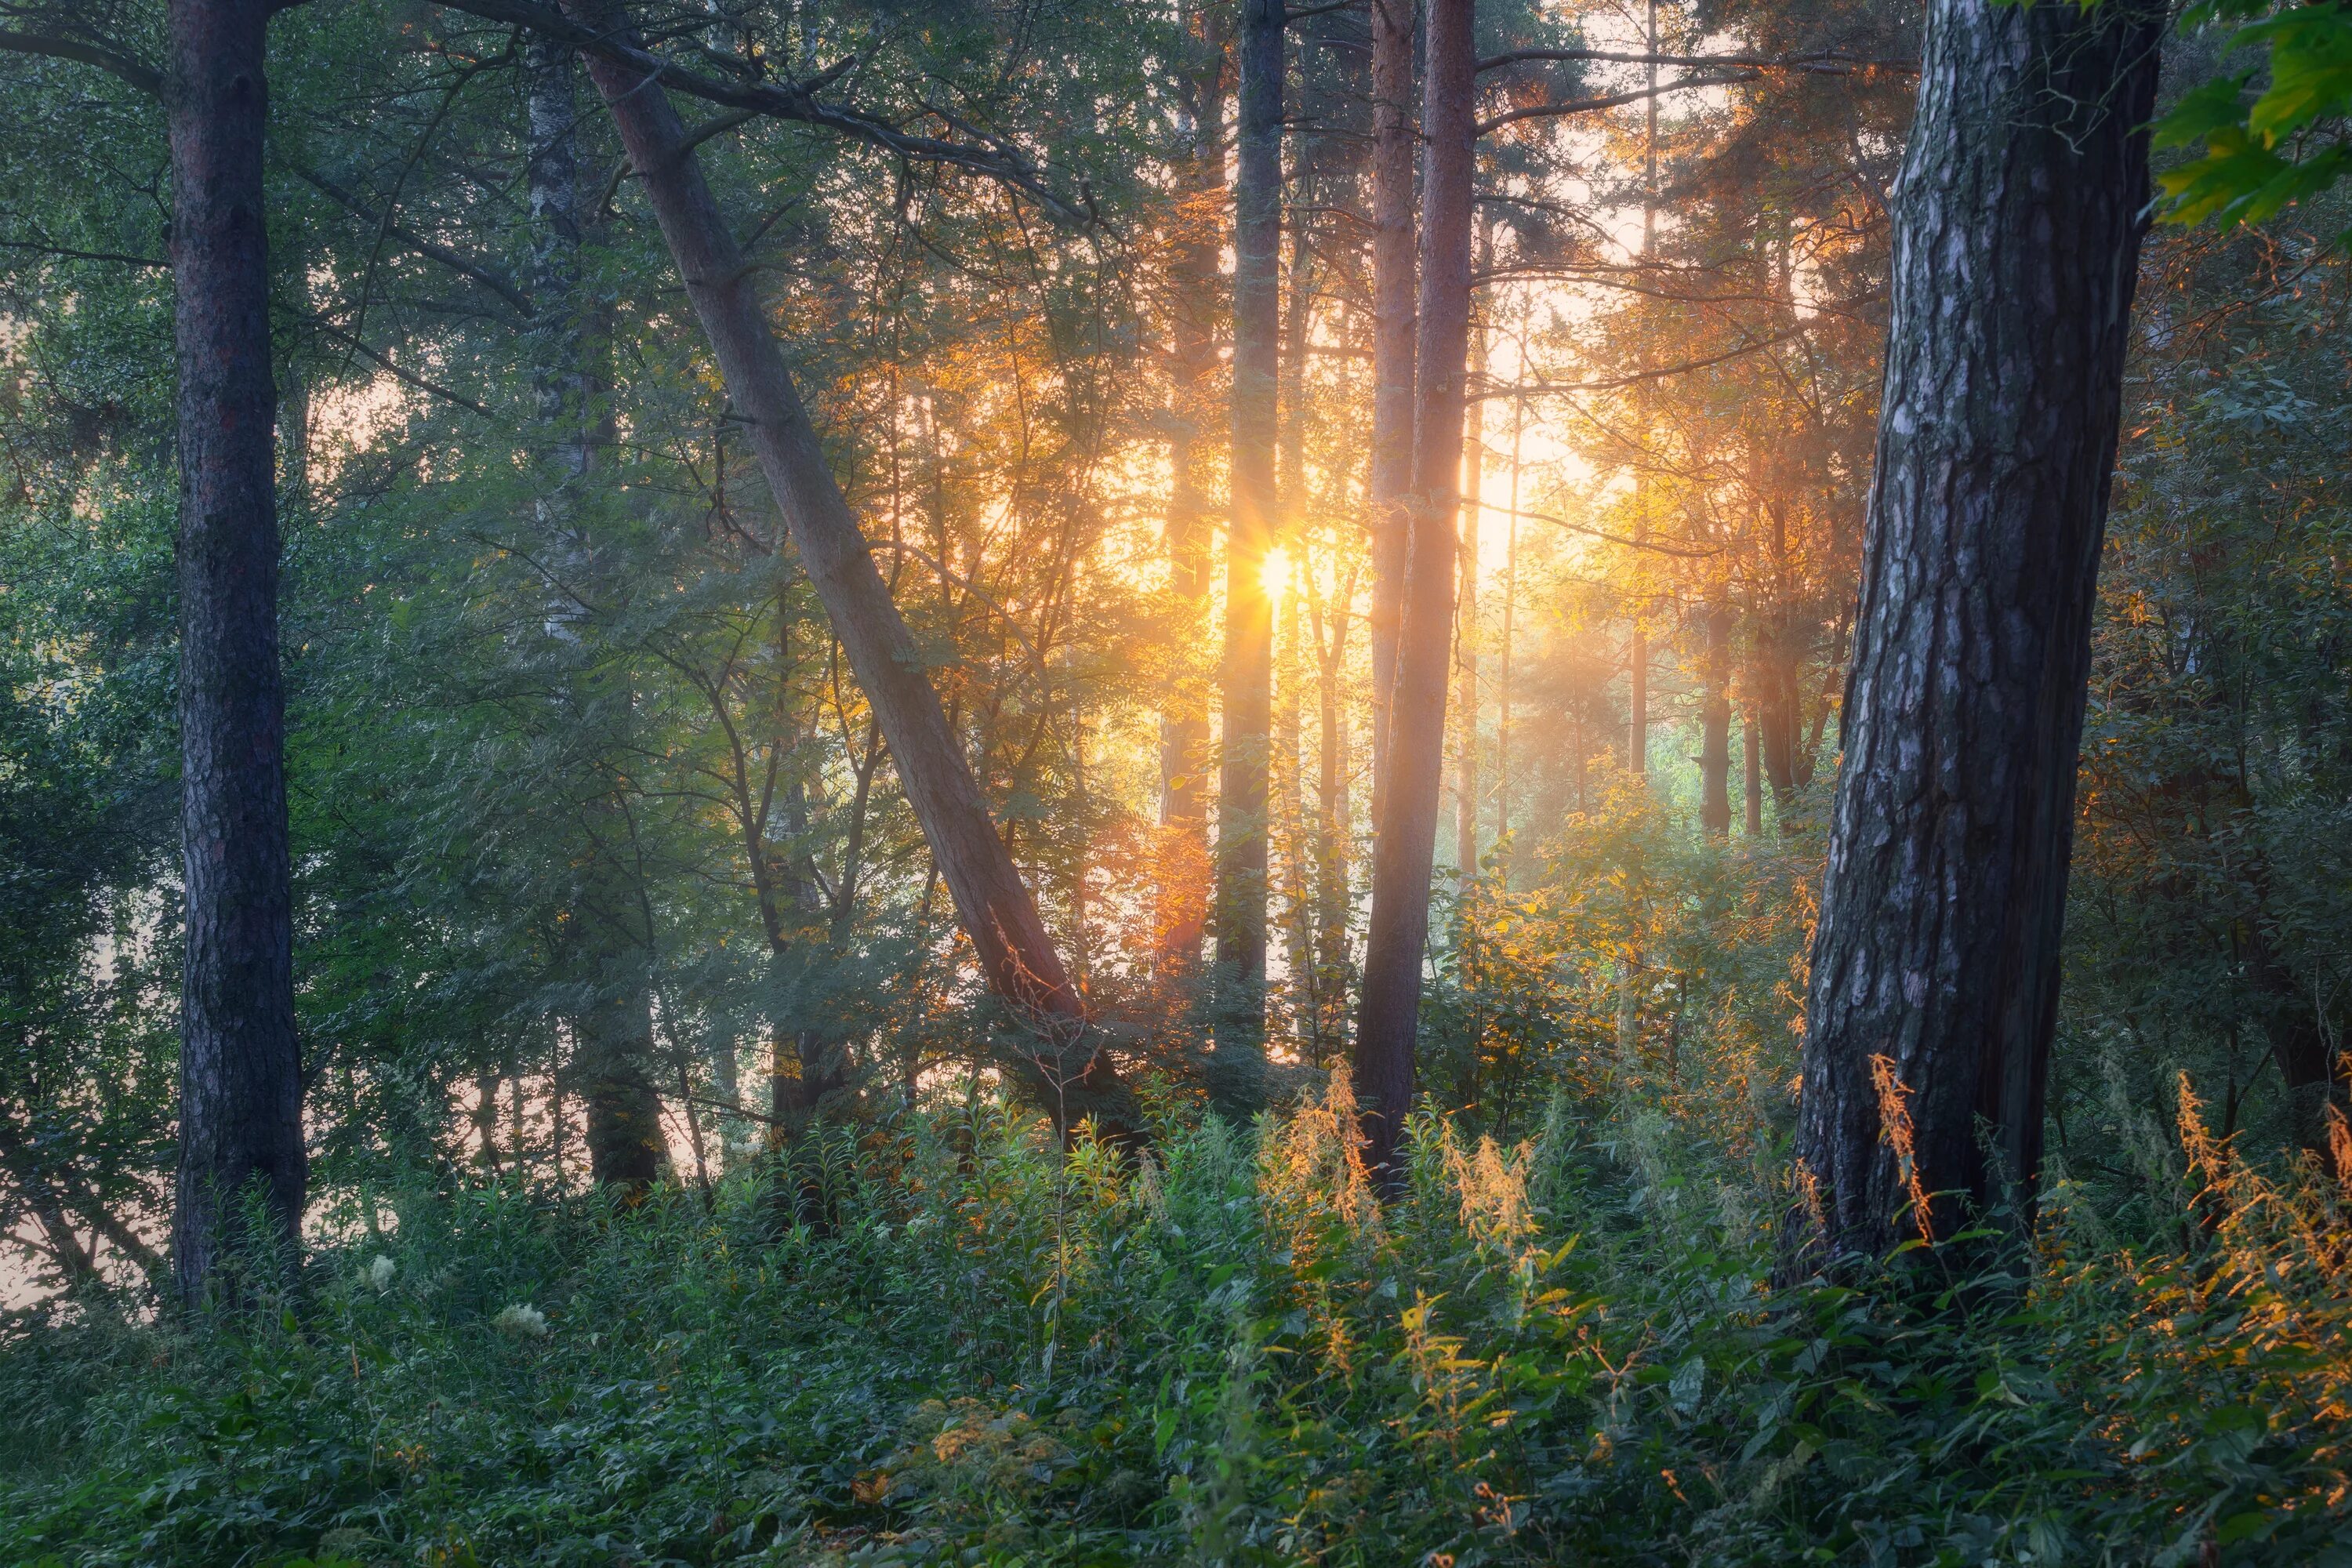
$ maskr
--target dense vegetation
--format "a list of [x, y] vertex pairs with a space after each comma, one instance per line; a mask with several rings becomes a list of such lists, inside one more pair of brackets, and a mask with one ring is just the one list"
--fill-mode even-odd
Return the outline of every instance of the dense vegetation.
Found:
[[[2352, 616], [2342, 5], [2209, 6], [2116, 64], [2116, 91], [2157, 94], [2156, 180], [2179, 223], [2137, 238], [2143, 130], [2034, 103], [2055, 175], [2098, 195], [2051, 252], [2137, 271], [2112, 342], [2113, 429], [2077, 398], [2029, 462], [1963, 398], [1906, 402], [1944, 317], [2009, 323], [2003, 384], [2059, 388], [2078, 354], [2021, 290], [1904, 248], [1969, 129], [1906, 149], [1916, 84], [2008, 27], [2075, 70], [2157, 11], [1934, 0], [1936, 36], [1876, 0], [1112, 5], [0, 0], [0, 1562], [34, 1563], [2352, 1563]], [[1874, 463], [1935, 421], [2014, 498], [2056, 473], [2100, 497], [2054, 512], [2084, 547], [2081, 678], [2013, 745], [1924, 702], [1868, 731], [1960, 782], [1910, 816], [1839, 772], [1890, 636], [1914, 513]], [[190, 88], [249, 23], [266, 268], [244, 279], [277, 412], [258, 501], [219, 502], [223, 392], [191, 350], [241, 207], [189, 175], [240, 100]], [[282, 744], [224, 751], [239, 626], [194, 541], [240, 521], [283, 573], [253, 630], [285, 695]], [[1853, 867], [2044, 763], [2074, 704], [2054, 818], [1972, 818], [1953, 857], [1855, 900]], [[282, 765], [278, 914], [222, 888], [255, 821]], [[862, 532], [888, 625], [826, 552], [828, 518]], [[1931, 985], [1893, 910], [1927, 908], [1956, 931]], [[686, 171], [707, 184], [725, 276], [695, 268]], [[726, 309], [790, 365], [782, 400], [726, 332]], [[2000, 655], [1937, 643], [1948, 692]], [[2000, 596], [1956, 545], [1947, 601]], [[823, 446], [797, 473], [774, 443], [796, 418]], [[1843, 1144], [1823, 1085], [1868, 1113]]]

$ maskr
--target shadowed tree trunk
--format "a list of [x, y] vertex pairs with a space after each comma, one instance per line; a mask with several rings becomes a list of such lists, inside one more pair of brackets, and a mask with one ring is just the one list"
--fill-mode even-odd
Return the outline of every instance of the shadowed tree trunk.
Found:
[[[2008, 1201], [2029, 1226], [2039, 1168], [2094, 594], [2116, 446], [2161, 16], [2138, 6], [1996, 5], [1985, 0], [1932, 0], [1916, 118], [1895, 208], [1891, 319], [1876, 464], [1822, 912], [1812, 950], [1798, 1148], [1821, 1235], [1801, 1237], [1840, 1253], [1880, 1254], [1918, 1230], [1948, 1238], [1971, 1212]], [[1918, 1194], [1933, 1195], [1926, 1214], [1903, 1212]]]
[[[1013, 1016], [997, 1058], [1068, 1136], [1082, 1121], [1121, 1141], [1140, 1135], [1130, 1096], [1104, 1051], [1029, 893], [992, 823], [985, 801], [926, 673], [923, 659], [877, 569], [768, 327], [748, 268], [726, 226], [668, 95], [641, 68], [592, 56], [590, 73], [610, 110], [713, 350], [728, 390], [814, 588], [879, 723], [907, 799], [925, 834], [985, 979]], [[572, 0], [566, 13], [592, 26], [610, 21], [592, 0]]]
[[257, 1183], [277, 1243], [297, 1245], [307, 1185], [299, 1055], [293, 1020], [289, 851], [283, 758], [284, 708], [277, 632], [278, 555], [263, 169], [267, 0], [173, 0], [169, 15], [168, 115], [173, 198], [172, 252], [176, 294], [184, 873], [186, 917], [173, 1270], [183, 1301], [202, 1300], [221, 1265], [244, 1241], [240, 1194]]
[[1276, 527], [1282, 130], [1285, 17], [1281, 0], [1242, 0], [1237, 42], [1239, 59], [1234, 303], [1232, 514], [1226, 550], [1224, 660], [1215, 900], [1214, 1047], [1209, 1084], [1212, 1105], [1230, 1115], [1249, 1115], [1263, 1100], [1268, 881], [1267, 830], [1273, 663], [1272, 615], [1262, 574]]
[[1475, 84], [1475, 0], [1433, 0], [1428, 9], [1423, 127], [1425, 139], [1416, 353], [1413, 464], [1408, 507], [1410, 520], [1387, 773], [1376, 816], [1372, 896], [1354, 1062], [1368, 1163], [1386, 1192], [1397, 1191], [1404, 1174], [1397, 1147], [1415, 1089], [1415, 1045], [1444, 757], [1469, 321]]
[[[1224, 114], [1227, 40], [1223, 4], [1206, 0], [1192, 13], [1193, 68], [1178, 78], [1190, 134], [1183, 179], [1182, 238], [1172, 270], [1171, 486], [1166, 523], [1166, 543], [1181, 633], [1189, 642], [1204, 632], [1210, 582], [1208, 500], [1214, 447], [1211, 392], [1217, 359], [1216, 319], [1223, 285], [1220, 269], [1225, 181]], [[1206, 782], [1210, 736], [1207, 691], [1191, 678], [1189, 664], [1163, 707], [1160, 728], [1160, 822], [1184, 840], [1169, 855], [1173, 875], [1186, 883], [1164, 895], [1158, 958], [1162, 978], [1181, 982], [1198, 973], [1203, 929], [1196, 889], [1189, 883], [1195, 868], [1207, 864]]]
[[[626, 710], [627, 698], [599, 694], [583, 643], [587, 605], [598, 593], [596, 551], [583, 515], [600, 449], [611, 444], [593, 395], [610, 381], [595, 362], [610, 334], [581, 290], [583, 231], [578, 175], [579, 102], [572, 51], [535, 35], [523, 49], [531, 145], [526, 184], [530, 219], [531, 350], [540, 490], [533, 508], [541, 553], [558, 575], [550, 585], [545, 626], [555, 657], [565, 664], [559, 688], [560, 721], [571, 734], [594, 734], [598, 710], [608, 705]], [[618, 858], [596, 847], [625, 839], [629, 830], [614, 786], [601, 777], [590, 780], [582, 809], [590, 840], [567, 960], [595, 997], [574, 1021], [579, 1086], [587, 1117], [585, 1141], [596, 1182], [640, 1189], [657, 1178], [667, 1154], [650, 1059], [655, 1049], [647, 959], [652, 932], [635, 933], [623, 910], [640, 903]]]
[[1701, 820], [1704, 830], [1717, 837], [1728, 837], [1732, 822], [1729, 792], [1729, 735], [1731, 713], [1729, 697], [1729, 609], [1717, 601], [1704, 607], [1705, 651], [1703, 675], [1701, 771], [1702, 780]]
[[1402, 502], [1411, 482], [1414, 399], [1415, 310], [1414, 160], [1417, 126], [1412, 106], [1416, 0], [1370, 0], [1374, 127], [1372, 277], [1374, 315], [1373, 378], [1368, 506], [1373, 573], [1368, 623], [1370, 636], [1373, 793], [1376, 822], [1386, 759], [1409, 528]]

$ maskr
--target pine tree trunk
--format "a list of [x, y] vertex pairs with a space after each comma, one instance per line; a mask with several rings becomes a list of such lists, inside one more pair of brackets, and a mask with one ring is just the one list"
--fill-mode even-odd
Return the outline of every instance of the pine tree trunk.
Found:
[[[1190, 126], [1183, 180], [1182, 237], [1171, 271], [1171, 470], [1165, 537], [1179, 635], [1190, 647], [1205, 633], [1210, 583], [1208, 501], [1218, 418], [1210, 397], [1218, 358], [1216, 309], [1223, 287], [1220, 270], [1225, 182], [1224, 106], [1226, 35], [1223, 5], [1206, 0], [1194, 12], [1193, 65], [1178, 80]], [[1167, 851], [1168, 877], [1181, 885], [1163, 888], [1157, 956], [1159, 976], [1178, 990], [1198, 973], [1204, 927], [1197, 890], [1190, 883], [1194, 868], [1208, 864], [1206, 794], [1210, 735], [1207, 691], [1188, 669], [1179, 673], [1163, 705], [1160, 726], [1160, 823], [1181, 839]]]
[[1743, 826], [1746, 837], [1752, 840], [1762, 835], [1762, 787], [1758, 726], [1751, 708], [1744, 719], [1742, 737], [1744, 788], [1743, 797], [1744, 806]]
[[[1483, 434], [1485, 403], [1466, 398], [1462, 447], [1455, 638], [1456, 714], [1459, 734], [1454, 790], [1455, 819], [1454, 859], [1458, 876], [1465, 885], [1477, 874], [1480, 785], [1478, 748], [1479, 693], [1479, 548], [1486, 450]], [[1484, 332], [1473, 326], [1467, 351], [1470, 378], [1483, 378], [1487, 364]]]
[[1373, 804], [1376, 821], [1386, 760], [1410, 527], [1403, 502], [1411, 483], [1414, 409], [1415, 301], [1415, 153], [1417, 123], [1412, 106], [1416, 0], [1371, 0], [1372, 80], [1374, 130], [1372, 278], [1374, 317], [1373, 382], [1368, 499], [1373, 574], [1368, 622], [1370, 635]]
[[1729, 610], [1715, 603], [1702, 610], [1706, 640], [1703, 678], [1701, 773], [1702, 780], [1701, 822], [1704, 830], [1717, 838], [1728, 836], [1732, 822], [1729, 792]]
[[173, 0], [169, 12], [171, 160], [181, 484], [178, 535], [185, 940], [173, 1270], [179, 1298], [194, 1305], [215, 1284], [215, 1270], [242, 1246], [240, 1201], [248, 1184], [258, 1184], [275, 1241], [295, 1247], [307, 1189], [300, 1066], [292, 1000], [290, 868], [284, 765], [284, 700], [278, 647], [278, 547], [264, 179], [267, 0]]
[[1215, 900], [1214, 1047], [1209, 1086], [1212, 1104], [1230, 1116], [1254, 1113], [1263, 1097], [1268, 878], [1267, 829], [1273, 656], [1271, 605], [1261, 579], [1276, 530], [1279, 304], [1278, 245], [1281, 226], [1284, 11], [1280, 0], [1242, 0], [1238, 35], [1239, 68], [1234, 300], [1232, 510], [1225, 560], [1225, 625]]
[[1363, 1112], [1366, 1159], [1387, 1192], [1397, 1192], [1404, 1175], [1398, 1147], [1414, 1091], [1416, 1040], [1444, 756], [1469, 320], [1475, 121], [1475, 0], [1433, 0], [1428, 9], [1423, 126], [1426, 143], [1417, 317], [1413, 467], [1409, 500], [1410, 520], [1387, 773], [1377, 808], [1372, 897], [1355, 1054], [1355, 1087]]
[[[2011, 7], [1978, 0], [1931, 0], [1917, 113], [1896, 201], [1887, 363], [1828, 867], [1811, 961], [1798, 1150], [1831, 1254], [1881, 1254], [1918, 1229], [1948, 1238], [1969, 1215], [2005, 1203], [2029, 1226], [2039, 1169], [2093, 600], [2116, 447], [2161, 18], [2137, 5]], [[1904, 1214], [1912, 1192], [1935, 1194], [1928, 1214]]]
[[[761, 309], [752, 278], [726, 226], [667, 91], [632, 67], [598, 57], [589, 66], [656, 214], [751, 442], [854, 673], [879, 721], [908, 804], [922, 826], [982, 974], [1015, 1022], [999, 1058], [1067, 1137], [1083, 1121], [1122, 1141], [1140, 1134], [1130, 1096], [1092, 1028], [1026, 887], [996, 832], [980, 789], [925, 671], [922, 657], [886, 587], [825, 458]], [[567, 0], [573, 19], [601, 25], [595, 0]]]
[[[599, 690], [582, 644], [591, 633], [584, 606], [598, 596], [596, 544], [583, 520], [583, 493], [612, 436], [595, 402], [611, 377], [598, 363], [611, 332], [581, 289], [584, 238], [578, 176], [579, 106], [572, 52], [535, 35], [524, 44], [526, 104], [531, 139], [527, 172], [527, 203], [530, 218], [530, 281], [534, 310], [530, 338], [540, 492], [533, 506], [541, 555], [555, 574], [547, 590], [545, 626], [554, 657], [565, 665], [558, 689], [559, 721], [569, 733], [593, 735], [604, 707], [628, 712], [629, 699]], [[590, 778], [582, 808], [589, 839], [571, 922], [569, 963], [597, 997], [576, 1022], [575, 1037], [586, 1045], [576, 1060], [588, 1121], [585, 1138], [596, 1179], [639, 1189], [655, 1178], [667, 1158], [654, 1078], [649, 971], [652, 931], [635, 932], [618, 911], [642, 903], [621, 859], [602, 847], [629, 837], [627, 814], [608, 780]]]

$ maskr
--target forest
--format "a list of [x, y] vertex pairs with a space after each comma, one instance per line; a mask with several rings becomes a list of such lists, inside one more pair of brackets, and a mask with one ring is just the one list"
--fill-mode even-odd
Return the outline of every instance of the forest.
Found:
[[2352, 1566], [2352, 104], [2351, 0], [0, 0], [0, 1564], [346, 1568], [713, 1564]]

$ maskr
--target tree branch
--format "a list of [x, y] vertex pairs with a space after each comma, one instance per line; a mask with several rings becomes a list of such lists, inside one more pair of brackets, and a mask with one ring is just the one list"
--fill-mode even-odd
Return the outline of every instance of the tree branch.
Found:
[[1058, 216], [1074, 222], [1090, 222], [1092, 217], [1051, 190], [1028, 161], [992, 136], [986, 146], [914, 134], [891, 123], [843, 107], [820, 102], [804, 84], [731, 81], [683, 69], [661, 56], [632, 45], [614, 34], [576, 23], [553, 6], [532, 0], [436, 0], [444, 8], [528, 29], [550, 40], [622, 63], [672, 90], [761, 116], [835, 130], [910, 160], [968, 169], [1024, 192]]
[[1587, 62], [1666, 66], [1706, 69], [1739, 68], [1812, 74], [1853, 75], [1880, 72], [1914, 77], [1920, 73], [1917, 61], [1860, 58], [1832, 51], [1775, 56], [1755, 55], [1694, 56], [1577, 48], [1571, 49], [1536, 48], [1513, 51], [1481, 60], [1476, 68], [1482, 73], [1524, 62]]
[[304, 167], [288, 164], [291, 173], [352, 215], [417, 254], [434, 261], [498, 295], [521, 316], [530, 318], [535, 308], [530, 297], [513, 284], [446, 246], [427, 238], [370, 210], [356, 195], [334, 182]]
[[163, 89], [163, 73], [126, 54], [104, 46], [55, 35], [0, 29], [0, 50], [77, 61], [105, 70], [145, 95], [161, 100]]

